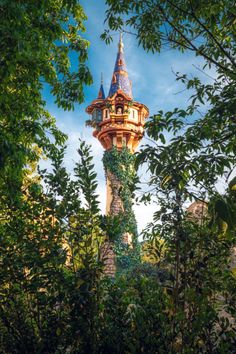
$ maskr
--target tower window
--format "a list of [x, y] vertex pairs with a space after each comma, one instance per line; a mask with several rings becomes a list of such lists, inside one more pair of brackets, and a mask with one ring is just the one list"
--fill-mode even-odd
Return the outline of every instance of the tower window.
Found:
[[123, 114], [123, 107], [121, 106], [117, 106], [116, 109], [116, 114]]
[[117, 75], [113, 74], [112, 81], [113, 85], [114, 84], [117, 82], [116, 76]]
[[105, 119], [109, 118], [108, 117], [108, 110], [106, 108], [105, 113]]
[[135, 117], [135, 110], [133, 110], [133, 120]]
[[102, 120], [102, 111], [99, 109], [94, 109], [92, 113], [92, 119], [97, 122], [103, 121]]

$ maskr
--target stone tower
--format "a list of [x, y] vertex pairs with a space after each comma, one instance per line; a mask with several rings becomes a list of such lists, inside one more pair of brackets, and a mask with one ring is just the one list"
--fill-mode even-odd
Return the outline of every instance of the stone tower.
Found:
[[[105, 274], [113, 276], [116, 269], [116, 248], [123, 248], [124, 254], [129, 249], [133, 249], [134, 245], [136, 230], [136, 223], [132, 208], [132, 188], [135, 178], [135, 172], [133, 166], [134, 158], [133, 154], [144, 134], [144, 124], [149, 112], [147, 107], [143, 104], [133, 100], [132, 93], [132, 85], [129, 79], [124, 56], [124, 47], [122, 39], [122, 35], [120, 35], [116, 60], [111, 82], [109, 93], [106, 98], [102, 80], [97, 98], [87, 107], [86, 111], [92, 118], [86, 123], [94, 128], [93, 136], [99, 140], [105, 150], [103, 161], [106, 175], [107, 192], [106, 209], [106, 214], [112, 217], [116, 216], [120, 218], [121, 234], [107, 240], [104, 260], [105, 266]], [[119, 254], [123, 253], [119, 249]]]

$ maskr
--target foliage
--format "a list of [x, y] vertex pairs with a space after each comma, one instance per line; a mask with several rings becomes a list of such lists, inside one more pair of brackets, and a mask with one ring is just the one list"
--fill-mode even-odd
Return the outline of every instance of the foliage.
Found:
[[[166, 285], [173, 302], [172, 339], [170, 352], [196, 353], [201, 352], [230, 353], [235, 345], [235, 331], [229, 322], [235, 321], [235, 312], [232, 306], [235, 300], [234, 291], [234, 280], [228, 265], [232, 246], [235, 245], [235, 203], [233, 182], [227, 187], [230, 177], [234, 174], [236, 162], [235, 156], [236, 136], [235, 107], [235, 80], [236, 76], [235, 49], [235, 12], [231, 1], [190, 2], [182, 0], [173, 2], [168, 0], [154, 1], [139, 1], [133, 0], [119, 2], [108, 0], [107, 22], [110, 29], [133, 32], [145, 50], [158, 51], [165, 47], [192, 52], [196, 56], [202, 56], [203, 67], [198, 69], [209, 78], [206, 84], [198, 78], [176, 72], [176, 79], [181, 82], [190, 93], [189, 106], [185, 109], [177, 108], [169, 112], [158, 111], [146, 124], [146, 131], [153, 143], [143, 147], [135, 162], [137, 166], [146, 162], [150, 177], [149, 184], [150, 190], [142, 197], [142, 201], [150, 201], [153, 197], [159, 206], [154, 215], [153, 223], [146, 228], [145, 235], [148, 239], [164, 239], [167, 249], [163, 266], [172, 275]], [[194, 200], [199, 202], [208, 201], [208, 214], [199, 219], [189, 217], [185, 210], [187, 205]], [[217, 185], [220, 181], [224, 188], [220, 195]], [[109, 32], [105, 31], [102, 37], [109, 42]], [[170, 141], [166, 140], [166, 134], [171, 135]], [[222, 312], [223, 307], [227, 313]]]
[[109, 171], [116, 176], [121, 183], [121, 189], [119, 193], [123, 203], [124, 212], [122, 216], [123, 222], [122, 229], [122, 233], [127, 232], [131, 232], [134, 236], [138, 234], [137, 233], [136, 223], [134, 214], [132, 210], [132, 200], [136, 182], [137, 182], [137, 178], [134, 166], [135, 157], [131, 153], [127, 147], [123, 147], [120, 152], [114, 145], [112, 149], [104, 153], [103, 161], [105, 172]]
[[164, 240], [159, 238], [154, 234], [149, 238], [147, 240], [143, 242], [141, 247], [142, 251], [142, 261], [145, 262], [155, 264], [157, 265], [161, 265], [163, 259], [164, 260], [165, 259], [166, 249]]
[[[81, 350], [85, 352], [93, 347], [93, 319], [97, 305], [98, 280], [102, 270], [102, 265], [99, 259], [99, 250], [104, 238], [104, 234], [99, 226], [99, 219], [94, 209], [98, 204], [95, 191], [96, 187], [89, 148], [82, 142], [79, 149], [81, 160], [75, 167], [76, 180], [70, 179], [63, 165], [64, 147], [60, 150], [54, 149], [51, 156], [53, 169], [51, 173], [44, 171], [40, 172], [45, 184], [45, 191], [35, 182], [28, 186], [25, 196], [17, 210], [3, 210], [0, 233], [1, 239], [0, 259], [1, 263], [0, 316], [1, 339], [0, 351], [4, 353], [49, 353]], [[86, 194], [84, 189], [86, 184]]]
[[[235, 138], [236, 134], [235, 109], [235, 80], [236, 76], [235, 49], [235, 15], [231, 1], [226, 0], [219, 2], [212, 1], [192, 3], [182, 0], [173, 2], [168, 0], [158, 1], [138, 1], [134, 0], [116, 3], [112, 0], [108, 0], [107, 22], [111, 29], [125, 29], [127, 25], [129, 30], [134, 30], [139, 42], [146, 50], [159, 51], [165, 46], [183, 51], [192, 51], [196, 56], [200, 56], [204, 59], [202, 71], [207, 70], [208, 83], [202, 83], [198, 77], [189, 77], [184, 74], [177, 73], [176, 78], [184, 84], [187, 90], [191, 90], [190, 105], [185, 109], [176, 108], [171, 112], [160, 111], [152, 117], [146, 126], [148, 135], [155, 140], [160, 140], [162, 144], [158, 144], [152, 148], [148, 147], [144, 152], [146, 156], [150, 155], [153, 161], [151, 173], [155, 170], [156, 179], [153, 184], [162, 179], [164, 184], [171, 182], [172, 177], [170, 172], [174, 169], [177, 162], [179, 170], [178, 183], [190, 196], [198, 197], [199, 191], [202, 198], [213, 189], [217, 180], [224, 176], [225, 172], [233, 170], [235, 163]], [[170, 145], [166, 143], [165, 137], [166, 131], [174, 136]], [[168, 161], [169, 157], [169, 162], [164, 169], [157, 161]], [[190, 186], [197, 188], [197, 193], [190, 192]], [[211, 76], [211, 68], [215, 70]], [[122, 21], [122, 14], [126, 15]]]
[[[158, 147], [148, 147], [142, 151], [138, 161], [148, 161], [148, 165], [152, 174], [151, 179], [152, 194], [158, 200], [159, 210], [155, 212], [153, 223], [147, 226], [144, 235], [149, 245], [155, 243], [150, 248], [152, 254], [156, 255], [156, 244], [160, 239], [165, 241], [165, 249], [164, 261], [161, 267], [172, 275], [164, 285], [170, 293], [174, 305], [173, 332], [175, 339], [171, 345], [178, 348], [177, 352], [192, 352], [187, 348], [192, 348], [193, 352], [223, 352], [227, 353], [231, 351], [235, 342], [235, 334], [231, 324], [235, 319], [235, 312], [232, 306], [235, 300], [234, 295], [234, 281], [229, 266], [231, 249], [235, 244], [235, 201], [232, 195], [234, 182], [230, 183], [229, 192], [224, 196], [214, 193], [208, 204], [208, 212], [199, 217], [189, 215], [185, 210], [185, 204], [189, 197], [189, 190], [193, 187], [184, 180], [185, 184], [181, 184], [184, 159], [180, 150], [176, 153], [172, 149], [172, 155], [169, 155], [172, 144], [162, 149], [163, 153], [161, 159], [158, 156]], [[173, 156], [175, 162], [174, 167], [169, 156]], [[189, 155], [188, 161], [192, 162]], [[211, 191], [215, 186], [211, 186]], [[221, 327], [221, 331], [216, 329]]]
[[[233, 353], [235, 346], [235, 329], [231, 323], [235, 316], [235, 280], [228, 266], [231, 248], [235, 243], [235, 178], [231, 179], [225, 192], [219, 195], [215, 186], [215, 182], [226, 175], [227, 184], [235, 163], [235, 127], [234, 34], [232, 25], [234, 17], [231, 1], [190, 3], [185, 1], [107, 1], [110, 7], [107, 14], [110, 27], [115, 29], [123, 25], [121, 19], [113, 15], [124, 10], [129, 25], [135, 28], [140, 41], [146, 49], [159, 50], [166, 38], [171, 46], [182, 50], [189, 49], [206, 59], [207, 66], [215, 65], [217, 72], [213, 84], [202, 84], [199, 79], [177, 74], [177, 78], [195, 91], [186, 110], [178, 109], [166, 113], [160, 112], [150, 119], [146, 126], [148, 134], [155, 142], [154, 146], [144, 146], [135, 164], [147, 163], [151, 175], [150, 186], [153, 192], [143, 196], [143, 200], [155, 197], [160, 207], [144, 234], [149, 253], [154, 257], [154, 264], [139, 263], [138, 253], [132, 252], [135, 263], [126, 249], [117, 247], [123, 267], [131, 267], [113, 280], [101, 277], [103, 266], [100, 260], [100, 248], [107, 234], [115, 238], [127, 231], [136, 234], [136, 224], [132, 210], [132, 198], [137, 177], [133, 167], [136, 158], [124, 147], [121, 152], [114, 149], [104, 155], [105, 169], [115, 175], [122, 185], [120, 196], [124, 205], [124, 213], [114, 218], [100, 217], [96, 190], [97, 184], [89, 147], [81, 141], [78, 152], [80, 159], [71, 178], [63, 165], [65, 136], [58, 131], [53, 120], [45, 110], [41, 92], [43, 80], [51, 86], [58, 105], [70, 110], [74, 102], [83, 100], [83, 85], [91, 82], [90, 74], [85, 66], [87, 42], [79, 36], [77, 30], [82, 31], [85, 15], [77, 1], [42, 1], [1, 2], [1, 84], [0, 115], [1, 119], [0, 196], [0, 352], [5, 353], [225, 353]], [[198, 220], [185, 212], [185, 205], [193, 199], [200, 200], [208, 198], [208, 213]], [[42, 152], [52, 160], [52, 173], [46, 170], [35, 172], [35, 167]], [[78, 72], [72, 74], [68, 54], [72, 49], [80, 54]], [[208, 102], [209, 110], [198, 119], [199, 105]], [[195, 120], [188, 125], [185, 119], [194, 113]], [[174, 136], [170, 142], [166, 142], [166, 131]], [[129, 9], [137, 11], [129, 17]]]
[[[134, 213], [132, 209], [133, 204], [132, 200], [137, 180], [137, 176], [134, 167], [135, 156], [131, 153], [127, 147], [123, 147], [120, 152], [114, 145], [112, 149], [104, 153], [103, 162], [106, 174], [110, 171], [117, 179], [121, 185], [119, 193], [123, 206], [123, 211], [116, 216], [107, 216], [108, 222], [105, 223], [111, 226], [105, 230], [111, 239], [113, 235], [113, 240], [115, 244], [115, 252], [117, 256], [117, 261], [122, 270], [130, 267], [132, 263], [137, 261], [139, 252], [139, 247], [137, 241], [137, 225]], [[123, 236], [127, 232], [132, 235], [132, 248], [122, 242]], [[112, 231], [116, 229], [116, 233]]]
[[97, 201], [98, 196], [95, 192], [97, 187], [96, 174], [94, 171], [94, 166], [91, 162], [93, 158], [91, 154], [90, 146], [87, 146], [85, 142], [81, 141], [80, 147], [78, 151], [81, 159], [81, 163], [77, 163], [75, 170], [76, 176], [78, 180], [79, 187], [83, 193], [87, 202], [86, 207], [91, 211], [92, 215], [98, 214], [99, 210], [98, 206], [99, 202]]
[[[0, 118], [0, 177], [1, 199], [3, 203], [13, 204], [18, 202], [26, 165], [39, 159], [39, 151], [35, 146], [40, 148], [43, 153], [48, 154], [52, 143], [61, 144], [65, 141], [65, 134], [60, 133], [55, 124], [55, 120], [46, 110], [42, 92], [42, 88], [51, 88], [51, 92], [55, 98], [56, 104], [64, 109], [72, 109], [75, 102], [82, 102], [84, 98], [83, 89], [84, 85], [92, 82], [91, 76], [86, 65], [88, 42], [79, 34], [85, 30], [83, 23], [86, 17], [80, 4], [76, 1], [65, 0], [53, 1], [55, 0], [33, 2], [29, 0], [21, 1], [10, 1], [2, 0], [0, 6], [1, 21], [0, 28], [0, 75], [1, 79]], [[72, 71], [71, 54], [78, 57], [78, 61], [74, 60], [75, 66]]]
[[170, 319], [168, 315], [171, 305], [168, 296], [159, 285], [155, 278], [129, 272], [128, 274], [118, 277], [114, 283], [108, 283], [105, 289], [106, 296], [103, 296], [101, 303], [101, 310], [99, 320], [100, 329], [99, 327], [100, 339], [98, 349], [98, 353], [137, 353], [141, 352], [158, 353], [168, 352], [168, 345], [171, 336], [170, 327]]
[[[181, 225], [184, 232], [179, 244], [181, 259], [179, 270], [178, 297], [176, 293], [176, 269], [173, 268], [175, 253], [170, 253], [165, 263], [161, 262], [158, 267], [138, 265], [113, 281], [100, 279], [102, 267], [99, 261], [99, 249], [104, 235], [100, 228], [100, 218], [92, 209], [97, 203], [92, 165], [88, 147], [82, 143], [79, 149], [80, 161], [75, 168], [77, 178], [71, 181], [63, 165], [63, 151], [53, 150], [53, 173], [41, 172], [47, 193], [34, 182], [28, 189], [28, 193], [20, 210], [5, 215], [5, 224], [1, 223], [1, 347], [2, 352], [46, 353], [63, 352], [80, 353], [132, 352], [147, 351], [151, 353], [173, 351], [196, 352], [213, 350], [217, 353], [229, 353], [233, 347], [233, 333], [225, 318], [219, 318], [217, 308], [222, 307], [221, 298], [214, 296], [220, 292], [227, 295], [227, 312], [234, 313], [234, 291], [233, 284], [226, 266], [225, 257], [229, 250], [228, 236], [218, 235], [217, 229], [211, 231], [205, 224], [201, 226], [182, 220]], [[188, 280], [188, 287], [182, 286], [186, 276]], [[183, 312], [183, 306], [188, 306], [189, 312]], [[85, 184], [84, 202], [82, 196]], [[221, 331], [215, 331], [218, 325]], [[172, 228], [174, 235], [176, 226]]]
[[[129, 30], [133, 30], [139, 42], [145, 50], [154, 52], [159, 51], [166, 46], [183, 51], [189, 50], [194, 52], [196, 55], [204, 57], [206, 61], [235, 78], [235, 49], [234, 45], [235, 37], [235, 20], [234, 1], [224, 0], [220, 2], [213, 1], [203, 2], [205, 1], [191, 2], [184, 0], [179, 0], [174, 2], [169, 0], [154, 1], [142, 1], [136, 0], [122, 1], [118, 3], [114, 0], [106, 0], [108, 7], [106, 20], [110, 29], [115, 30], [125, 30], [127, 25]], [[102, 37], [108, 41], [110, 41], [109, 31], [105, 31]]]

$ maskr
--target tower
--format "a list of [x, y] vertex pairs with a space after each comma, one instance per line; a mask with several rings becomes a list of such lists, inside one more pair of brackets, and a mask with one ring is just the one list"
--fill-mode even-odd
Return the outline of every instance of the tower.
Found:
[[94, 128], [93, 136], [99, 140], [105, 150], [103, 160], [106, 177], [107, 192], [106, 209], [106, 214], [112, 217], [119, 218], [120, 228], [119, 235], [115, 235], [107, 241], [107, 257], [105, 261], [105, 271], [107, 275], [114, 275], [116, 267], [117, 259], [116, 252], [122, 261], [122, 251], [123, 253], [123, 266], [125, 266], [125, 255], [130, 250], [134, 249], [135, 243], [135, 237], [137, 233], [135, 217], [132, 208], [132, 189], [135, 183], [134, 158], [134, 153], [144, 133], [144, 124], [149, 112], [147, 107], [143, 104], [133, 100], [132, 93], [132, 85], [129, 79], [124, 56], [124, 47], [121, 34], [118, 45], [118, 51], [116, 59], [109, 92], [106, 98], [102, 79], [98, 97], [87, 107], [86, 111], [92, 118], [86, 123]]

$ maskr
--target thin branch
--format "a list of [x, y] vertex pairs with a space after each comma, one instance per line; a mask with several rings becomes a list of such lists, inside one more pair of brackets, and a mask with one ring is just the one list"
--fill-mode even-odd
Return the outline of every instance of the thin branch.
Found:
[[216, 82], [218, 81], [215, 79], [215, 78], [208, 74], [203, 70], [199, 67], [194, 64], [192, 64], [194, 68], [201, 72], [202, 73], [209, 78]]
[[[191, 50], [196, 52], [203, 56], [206, 59], [214, 64], [222, 70], [230, 73], [234, 73], [226, 67], [219, 63], [214, 59], [210, 57], [202, 50], [201, 50], [193, 44], [191, 40], [183, 34], [179, 28], [174, 25], [172, 21], [171, 22], [167, 16], [166, 16], [165, 12], [161, 6], [159, 5], [157, 5], [157, 7], [162, 14], [165, 19], [170, 26], [188, 43], [191, 48]], [[185, 44], [179, 43], [177, 44], [182, 45], [180, 46], [184, 47], [188, 48]], [[175, 42], [175, 40], [171, 39], [169, 40]]]
[[[223, 47], [218, 41], [215, 37], [210, 31], [198, 18], [194, 13], [192, 10], [191, 14], [198, 24], [204, 29], [217, 45], [224, 54], [231, 62], [236, 68], [236, 64], [235, 62], [231, 57], [230, 55]], [[191, 2], [190, 3], [191, 5]]]
[[184, 13], [189, 16], [192, 16], [195, 20], [203, 29], [213, 40], [220, 49], [224, 54], [231, 62], [235, 67], [236, 65], [236, 64], [233, 59], [230, 55], [224, 48], [221, 44], [211, 32], [199, 19], [195, 14], [192, 4], [191, 0], [190, 3], [190, 4], [192, 11], [190, 12], [186, 11], [170, 1], [171, 0], [167, 0], [168, 3], [177, 9], [181, 12]]
[[231, 169], [227, 175], [226, 180], [227, 184], [228, 182], [230, 177], [233, 172], [235, 171], [236, 165], [234, 165]]

